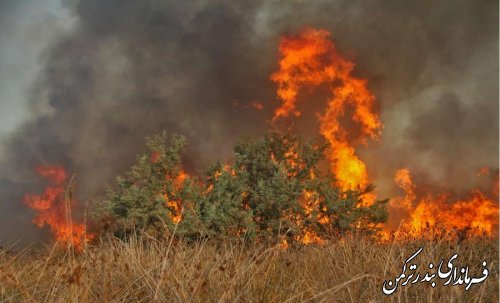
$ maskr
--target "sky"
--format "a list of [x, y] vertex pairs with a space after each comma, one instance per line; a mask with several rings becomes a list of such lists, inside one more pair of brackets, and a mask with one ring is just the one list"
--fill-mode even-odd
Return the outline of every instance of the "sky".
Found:
[[61, 34], [71, 26], [72, 21], [67, 10], [63, 9], [60, 2], [56, 0], [42, 0], [38, 1], [20, 0], [0, 0], [0, 138], [4, 137], [11, 132], [29, 116], [27, 106], [28, 92], [40, 70], [42, 53], [49, 45], [50, 41]]

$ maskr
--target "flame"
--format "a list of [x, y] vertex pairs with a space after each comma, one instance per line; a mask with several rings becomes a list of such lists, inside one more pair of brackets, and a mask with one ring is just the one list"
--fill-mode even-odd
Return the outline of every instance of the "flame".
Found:
[[[181, 199], [176, 199], [171, 197], [165, 190], [163, 194], [164, 199], [166, 203], [167, 208], [170, 210], [169, 215], [170, 218], [175, 225], [182, 221], [183, 204]], [[173, 179], [174, 187], [174, 191], [177, 192], [181, 191], [183, 187], [185, 180], [190, 176], [182, 170], [180, 170], [178, 174]], [[166, 176], [167, 179], [170, 179], [170, 176]]]
[[[282, 104], [274, 111], [273, 121], [289, 117], [299, 117], [302, 113], [297, 107], [300, 92], [307, 88], [314, 88], [320, 85], [327, 86], [329, 93], [325, 110], [319, 117], [319, 131], [330, 145], [326, 155], [337, 183], [342, 190], [354, 190], [364, 188], [371, 183], [365, 163], [356, 154], [356, 145], [365, 144], [368, 139], [377, 140], [383, 127], [376, 112], [376, 100], [367, 86], [367, 81], [353, 76], [354, 63], [343, 57], [329, 39], [330, 33], [324, 30], [306, 28], [296, 36], [283, 36], [280, 42], [279, 49], [281, 56], [279, 63], [279, 70], [271, 75], [271, 80], [277, 84], [277, 95]], [[405, 168], [396, 172], [395, 183], [406, 192], [404, 196], [391, 200], [391, 207], [401, 209], [407, 213], [408, 218], [403, 227], [406, 231], [412, 231], [413, 235], [421, 235], [424, 227], [442, 227], [446, 229], [471, 229], [477, 232], [492, 234], [498, 225], [498, 204], [479, 190], [472, 190], [468, 198], [450, 202], [449, 194], [440, 194], [435, 197], [429, 194], [417, 201], [417, 189], [411, 177], [410, 171]], [[319, 204], [313, 193], [305, 192], [303, 205], [307, 218]], [[362, 198], [362, 205], [369, 206], [375, 201], [376, 196], [372, 193], [366, 193]], [[347, 114], [357, 129], [347, 128], [343, 125], [344, 118]], [[315, 242], [315, 236], [304, 232], [301, 236], [303, 242]], [[487, 168], [482, 168], [477, 172], [478, 176], [491, 174]], [[498, 198], [498, 175], [493, 188], [493, 195]], [[294, 163], [294, 157], [291, 153], [288, 158], [289, 163]]]
[[496, 230], [498, 226], [498, 205], [478, 190], [474, 190], [470, 194], [469, 198], [465, 200], [460, 200], [449, 203], [447, 196], [443, 194], [435, 198], [430, 196], [421, 200], [419, 204], [411, 214], [410, 221], [411, 228], [417, 232], [425, 230], [425, 228], [442, 227], [448, 230], [454, 229], [463, 230], [470, 230], [469, 232], [479, 235], [484, 233], [491, 236]]
[[416, 198], [415, 190], [417, 189], [413, 183], [411, 175], [409, 169], [405, 168], [401, 168], [396, 172], [394, 180], [399, 187], [405, 192], [405, 196], [401, 198], [401, 197], [396, 198], [391, 200], [391, 207], [397, 207], [405, 209], [407, 211], [411, 211], [413, 207], [413, 203]]
[[[274, 111], [273, 121], [290, 116], [297, 117], [302, 114], [296, 107], [299, 92], [304, 88], [327, 84], [330, 94], [327, 101], [326, 110], [319, 118], [320, 133], [331, 144], [326, 156], [331, 164], [331, 170], [336, 177], [338, 185], [344, 190], [352, 190], [366, 187], [370, 183], [365, 163], [357, 157], [354, 145], [365, 142], [367, 138], [377, 139], [382, 125], [374, 111], [375, 99], [368, 89], [366, 81], [352, 76], [354, 64], [340, 55], [333, 44], [329, 39], [329, 33], [324, 30], [306, 28], [297, 36], [288, 36], [282, 37], [279, 48], [281, 55], [279, 70], [271, 75], [271, 80], [278, 84], [277, 95], [281, 102], [281, 106]], [[320, 204], [315, 192], [304, 191], [301, 203], [305, 211], [305, 217], [296, 220], [306, 219], [314, 212], [319, 213], [318, 217], [320, 224], [326, 224], [331, 221], [317, 210]], [[359, 127], [359, 135], [355, 136], [346, 131], [340, 123], [346, 109], [353, 109], [351, 118]], [[324, 243], [322, 239], [312, 231], [303, 230], [296, 240], [306, 243]], [[292, 150], [285, 154], [287, 161], [292, 168], [297, 166], [296, 160], [299, 156]], [[375, 200], [375, 194], [367, 193], [362, 197], [363, 205], [371, 205]], [[311, 170], [311, 179], [315, 175]], [[289, 176], [294, 176], [292, 171]]]
[[[289, 117], [298, 117], [302, 114], [297, 107], [300, 92], [308, 88], [316, 88], [322, 85], [328, 88], [328, 95], [324, 112], [318, 116], [319, 132], [331, 146], [325, 153], [338, 186], [344, 191], [362, 189], [371, 183], [366, 165], [356, 154], [356, 146], [379, 138], [383, 126], [376, 111], [376, 99], [370, 91], [366, 80], [352, 76], [355, 64], [340, 54], [330, 38], [330, 32], [323, 30], [307, 28], [295, 36], [285, 36], [281, 38], [279, 49], [281, 56], [279, 63], [279, 70], [271, 75], [271, 80], [277, 84], [277, 95], [281, 103], [274, 113], [273, 121]], [[417, 200], [417, 188], [407, 167], [396, 171], [395, 182], [404, 191], [405, 195], [391, 200], [391, 207], [401, 209], [406, 212], [407, 217], [403, 225], [403, 230], [416, 237], [425, 236], [426, 229], [440, 227], [450, 230], [456, 229], [469, 231], [471, 233], [492, 235], [498, 227], [499, 204], [492, 198], [478, 190], [472, 190], [467, 198], [452, 201], [449, 194], [445, 193], [434, 195], [427, 193]], [[41, 195], [25, 195], [24, 202], [38, 213], [32, 222], [40, 227], [48, 225], [57, 241], [69, 244], [80, 249], [95, 236], [87, 233], [85, 225], [72, 222], [70, 212], [74, 201], [65, 196], [66, 171], [61, 166], [36, 167], [37, 172], [48, 180], [49, 184]], [[316, 192], [306, 190], [301, 194], [300, 203], [304, 211], [301, 215], [294, 214], [292, 218], [297, 225], [302, 227], [295, 239], [305, 244], [324, 244], [324, 240], [305, 226], [304, 222], [315, 215], [320, 224], [331, 224], [331, 218], [322, 214], [320, 197]], [[158, 193], [165, 199], [165, 205], [170, 211], [170, 219], [176, 224], [182, 221], [183, 203], [178, 194], [182, 190], [188, 174], [181, 170], [174, 176], [168, 175], [164, 177], [173, 182], [173, 190], [165, 188]], [[289, 178], [296, 177], [298, 171], [306, 166], [300, 162], [300, 156], [293, 145], [283, 156], [289, 168]], [[227, 171], [234, 177], [237, 173], [229, 165], [225, 165], [214, 173], [214, 179], [218, 179]], [[365, 193], [362, 198], [362, 205], [369, 206], [375, 201], [376, 197], [373, 193]], [[264, 107], [260, 102], [251, 102], [246, 108], [262, 111]], [[160, 159], [161, 154], [155, 151], [150, 154], [150, 162], [155, 165]], [[493, 189], [493, 196], [498, 200], [498, 188], [499, 182], [497, 173]], [[485, 167], [476, 172], [478, 176], [488, 176], [492, 173]], [[343, 126], [346, 115], [356, 129]], [[388, 240], [389, 234], [386, 229], [380, 236]], [[213, 184], [208, 184], [206, 193], [213, 191]], [[244, 235], [245, 229], [236, 230], [236, 235]], [[284, 239], [280, 245], [285, 248], [290, 244]], [[310, 179], [315, 180], [314, 171], [310, 169]], [[243, 208], [249, 209], [248, 203], [244, 201]], [[275, 155], [271, 154], [273, 161], [277, 162]], [[243, 191], [242, 198], [249, 194]], [[233, 106], [240, 106], [236, 101]], [[256, 216], [256, 221], [262, 220]]]
[[[285, 160], [288, 165], [289, 165], [290, 169], [288, 175], [290, 177], [296, 177], [298, 172], [306, 167], [305, 163], [299, 161], [300, 157], [296, 150], [297, 150], [297, 144], [292, 145], [289, 150], [284, 153]], [[310, 178], [314, 180], [314, 173], [311, 169], [310, 172]], [[276, 162], [275, 158], [274, 160], [274, 155], [271, 155], [272, 159]]]
[[466, 231], [471, 235], [480, 235], [485, 234], [490, 236], [497, 232], [498, 225], [498, 220], [499, 210], [498, 203], [478, 190], [472, 190], [467, 198], [451, 201], [449, 193], [442, 193], [436, 196], [428, 193], [414, 206], [416, 186], [413, 184], [409, 170], [404, 168], [397, 171], [395, 179], [396, 183], [405, 191], [405, 197], [395, 199], [395, 203], [390, 205], [393, 207], [404, 207], [408, 212], [408, 218], [403, 225], [404, 231], [414, 236], [425, 237], [428, 230], [435, 228], [444, 228], [447, 232], [455, 229]]
[[[189, 176], [184, 170], [180, 169], [174, 176], [166, 174], [164, 179], [173, 181], [173, 191], [169, 192], [166, 187], [159, 193], [162, 196], [169, 211], [169, 217], [175, 225], [182, 221], [183, 204], [180, 198], [176, 198], [177, 194], [183, 189], [184, 183]], [[150, 163], [156, 164], [160, 161], [161, 153], [157, 151], [152, 151], [150, 154]]]
[[[330, 224], [332, 219], [320, 212], [320, 198], [316, 191], [308, 190], [304, 190], [299, 199], [299, 202], [304, 211], [303, 215], [297, 214], [289, 214], [288, 216], [296, 225], [301, 227], [298, 234], [294, 236], [294, 240], [306, 244], [315, 244], [324, 245], [326, 241], [320, 237], [315, 231], [304, 226], [304, 221], [309, 220], [313, 217], [315, 213], [319, 223], [322, 224]], [[284, 248], [288, 247], [288, 242], [285, 238], [281, 243], [281, 247]], [[311, 173], [309, 178], [314, 179], [315, 177], [313, 173]], [[323, 207], [322, 211], [326, 211], [326, 207]]]
[[252, 102], [245, 107], [252, 109], [259, 111], [262, 111], [264, 108], [263, 104], [259, 102]]
[[[367, 82], [352, 75], [355, 64], [340, 55], [332, 42], [328, 39], [330, 35], [328, 31], [307, 28], [297, 36], [287, 36], [282, 38], [279, 47], [281, 58], [279, 64], [279, 70], [271, 75], [271, 80], [278, 84], [277, 94], [282, 103], [280, 107], [275, 110], [273, 121], [290, 116], [300, 116], [301, 112], [296, 109], [297, 98], [300, 90], [305, 87], [326, 84], [330, 92], [325, 113], [319, 117], [320, 127], [320, 133], [329, 142], [331, 147], [326, 157], [330, 160], [332, 171], [335, 175], [339, 186], [344, 190], [351, 190], [365, 187], [370, 183], [365, 163], [356, 156], [354, 145], [365, 142], [367, 138], [377, 139], [379, 135], [382, 125], [375, 111], [375, 99], [367, 87]], [[359, 135], [355, 136], [346, 131], [341, 125], [340, 120], [349, 106], [353, 109], [351, 118], [359, 127]], [[375, 199], [374, 194], [365, 194], [363, 201], [366, 206], [373, 203]]]
[[25, 204], [38, 213], [32, 222], [39, 227], [49, 226], [52, 234], [57, 242], [61, 242], [73, 246], [78, 250], [82, 250], [85, 244], [94, 238], [94, 235], [87, 233], [85, 224], [75, 223], [71, 217], [71, 208], [75, 205], [75, 200], [70, 200], [65, 194], [65, 183], [67, 179], [67, 175], [65, 169], [59, 166], [38, 166], [35, 169], [38, 174], [47, 180], [49, 184], [41, 195], [31, 194], [26, 194], [23, 200]]
[[304, 244], [317, 244], [324, 245], [325, 241], [313, 231], [305, 231], [304, 235], [301, 236], [296, 239]]
[[480, 168], [476, 173], [476, 176], [488, 176], [490, 175], [490, 171], [489, 167], [484, 167]]

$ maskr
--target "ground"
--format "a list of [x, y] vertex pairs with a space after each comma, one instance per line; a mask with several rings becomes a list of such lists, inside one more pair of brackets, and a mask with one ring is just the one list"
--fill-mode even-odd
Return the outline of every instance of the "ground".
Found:
[[[209, 241], [188, 244], [180, 241], [150, 239], [144, 236], [125, 241], [110, 239], [91, 245], [81, 252], [73, 252], [58, 245], [20, 251], [0, 250], [0, 302], [350, 302], [499, 302], [498, 239], [423, 240], [388, 242], [383, 243], [356, 236], [328, 242], [324, 245], [291, 246], [285, 249], [279, 245], [245, 245], [234, 243], [213, 243]], [[400, 275], [404, 262], [423, 245], [423, 251], [413, 260], [426, 274], [429, 262], [437, 265], [442, 258], [447, 262], [454, 253], [459, 253], [454, 265], [459, 266], [469, 266], [471, 277], [481, 277], [483, 268], [481, 264], [486, 259], [489, 274], [485, 281], [471, 286], [470, 290], [465, 291], [465, 285], [443, 286], [444, 280], [436, 279], [436, 288], [425, 282], [400, 286], [390, 297], [383, 294], [382, 287], [384, 280], [393, 280]]]

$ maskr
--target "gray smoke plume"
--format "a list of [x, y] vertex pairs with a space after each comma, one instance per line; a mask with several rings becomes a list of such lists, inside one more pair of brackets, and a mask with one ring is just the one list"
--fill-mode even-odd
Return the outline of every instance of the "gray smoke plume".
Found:
[[[32, 214], [21, 201], [25, 193], [40, 192], [45, 182], [32, 171], [36, 164], [60, 164], [78, 174], [79, 196], [81, 201], [100, 199], [104, 183], [112, 184], [115, 175], [122, 173], [133, 163], [137, 154], [144, 150], [144, 137], [164, 131], [186, 135], [189, 144], [185, 164], [189, 172], [200, 173], [213, 161], [230, 159], [236, 139], [254, 138], [267, 132], [273, 109], [279, 105], [269, 75], [277, 69], [279, 35], [286, 33], [293, 34], [305, 26], [328, 29], [340, 51], [356, 62], [356, 75], [369, 80], [370, 87], [378, 100], [384, 127], [381, 140], [359, 149], [360, 156], [365, 162], [382, 199], [399, 193], [392, 180], [397, 168], [410, 167], [417, 183], [446, 187], [460, 194], [486, 182], [474, 174], [483, 166], [498, 168], [498, 1], [492, 1], [305, 1], [121, 1], [76, 0], [63, 3], [74, 21], [73, 27], [54, 38], [40, 57], [42, 68], [30, 89], [26, 104], [30, 116], [2, 142], [0, 170], [0, 241], [35, 240], [47, 234], [31, 225]], [[261, 102], [265, 108], [261, 111], [250, 108], [253, 102]], [[299, 131], [312, 136], [311, 126]], [[312, 105], [310, 116], [322, 109]]]

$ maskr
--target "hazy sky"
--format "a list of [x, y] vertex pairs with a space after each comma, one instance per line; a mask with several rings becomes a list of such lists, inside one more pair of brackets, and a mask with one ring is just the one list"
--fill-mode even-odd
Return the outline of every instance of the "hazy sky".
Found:
[[0, 137], [13, 130], [27, 116], [26, 107], [28, 96], [27, 92], [39, 72], [41, 64], [40, 57], [50, 41], [63, 31], [71, 26], [71, 20], [67, 10], [62, 8], [59, 0], [0, 0]]

